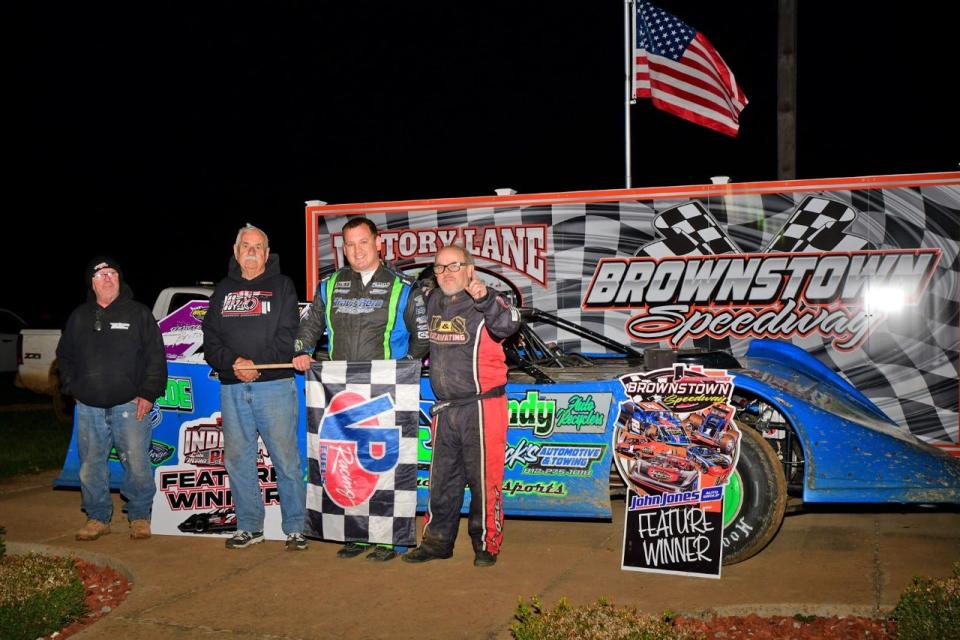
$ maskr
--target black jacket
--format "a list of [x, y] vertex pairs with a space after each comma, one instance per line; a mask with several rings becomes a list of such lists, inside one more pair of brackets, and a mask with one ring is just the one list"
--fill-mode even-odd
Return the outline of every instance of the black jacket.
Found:
[[146, 306], [132, 299], [132, 291], [122, 282], [118, 298], [105, 308], [99, 306], [91, 289], [87, 302], [76, 308], [71, 314], [57, 349], [57, 354], [62, 390], [86, 405], [105, 408], [121, 405], [139, 396], [152, 402], [166, 393], [167, 367], [162, 336], [156, 321]]
[[404, 358], [423, 359], [429, 347], [424, 297], [414, 280], [381, 263], [365, 287], [361, 275], [348, 266], [323, 280], [318, 287], [308, 314], [300, 325], [296, 345], [298, 355], [312, 353], [326, 328], [328, 336], [328, 353], [331, 360], [361, 361]]
[[[205, 361], [218, 372], [222, 384], [233, 384], [239, 382], [231, 369], [237, 357], [247, 358], [257, 364], [290, 363], [294, 353], [294, 344], [299, 322], [297, 294], [292, 279], [280, 273], [278, 255], [270, 255], [264, 273], [251, 280], [243, 279], [240, 265], [231, 257], [226, 278], [219, 282], [210, 300], [209, 307], [202, 324]], [[262, 369], [259, 382], [293, 377], [294, 369]]]
[[464, 291], [448, 296], [438, 287], [431, 292], [427, 300], [427, 312], [430, 324], [430, 381], [437, 398], [441, 400], [463, 399], [489, 391], [494, 388], [506, 384], [507, 370], [502, 342], [520, 329], [520, 313], [504, 297], [488, 289], [488, 296], [477, 302]]

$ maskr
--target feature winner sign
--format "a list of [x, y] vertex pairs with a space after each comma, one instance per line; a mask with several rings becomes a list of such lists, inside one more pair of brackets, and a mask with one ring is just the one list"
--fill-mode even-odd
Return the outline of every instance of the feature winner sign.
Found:
[[678, 364], [671, 368], [622, 376], [620, 380], [629, 399], [621, 404], [613, 435], [614, 461], [628, 488], [622, 561], [622, 569], [718, 578], [721, 571], [724, 488], [736, 466], [741, 435], [733, 419], [735, 409], [729, 404], [733, 388], [732, 379], [726, 371], [710, 370]]
[[[182, 422], [179, 427], [177, 450], [177, 464], [158, 466], [155, 471], [156, 492], [152, 512], [152, 528], [154, 533], [170, 535], [219, 534], [231, 535], [238, 529], [229, 478], [224, 466], [224, 449], [221, 417], [218, 411], [209, 416]], [[275, 471], [263, 441], [258, 436], [257, 468], [260, 487], [265, 509], [264, 534], [267, 539], [280, 540], [285, 538], [282, 529], [279, 496]]]

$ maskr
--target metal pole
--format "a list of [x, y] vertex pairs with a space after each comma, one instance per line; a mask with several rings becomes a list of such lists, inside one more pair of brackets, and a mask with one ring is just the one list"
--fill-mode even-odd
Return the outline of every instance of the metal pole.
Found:
[[629, 189], [632, 185], [632, 156], [631, 133], [631, 114], [630, 110], [632, 99], [632, 91], [633, 57], [632, 44], [633, 4], [633, 0], [625, 0], [624, 7], [624, 32], [625, 92], [624, 113], [625, 135], [625, 187]]
[[777, 108], [778, 120], [777, 128], [778, 134], [778, 166], [777, 177], [781, 180], [796, 179], [796, 164], [797, 142], [796, 134], [797, 108], [797, 80], [796, 76], [797, 58], [797, 15], [798, 9], [796, 0], [779, 0], [778, 7], [778, 78], [777, 82], [778, 92]]

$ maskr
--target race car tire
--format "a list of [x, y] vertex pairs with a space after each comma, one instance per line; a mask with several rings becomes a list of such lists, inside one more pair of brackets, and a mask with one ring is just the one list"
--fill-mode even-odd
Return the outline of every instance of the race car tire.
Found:
[[201, 534], [206, 532], [208, 527], [208, 521], [200, 519], [195, 524], [195, 532]]
[[730, 565], [746, 560], [761, 551], [774, 537], [782, 524], [787, 500], [787, 488], [781, 464], [774, 451], [756, 430], [738, 423], [742, 435], [739, 456], [735, 473], [739, 478], [742, 489], [742, 502], [734, 517], [724, 529], [723, 538], [724, 551], [723, 564]]

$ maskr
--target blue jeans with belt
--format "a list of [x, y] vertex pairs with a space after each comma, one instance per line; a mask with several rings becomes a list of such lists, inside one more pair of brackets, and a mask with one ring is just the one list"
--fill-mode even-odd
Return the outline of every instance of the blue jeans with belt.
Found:
[[148, 414], [141, 421], [136, 419], [137, 404], [135, 400], [108, 408], [92, 407], [77, 401], [77, 439], [80, 462], [80, 479], [82, 499], [82, 507], [88, 518], [108, 523], [112, 520], [113, 502], [110, 494], [108, 460], [111, 449], [115, 447], [125, 473], [120, 493], [128, 500], [127, 511], [129, 520], [150, 520], [153, 500], [156, 488], [149, 452], [151, 440], [151, 426]]
[[237, 517], [238, 531], [262, 532], [265, 512], [258, 467], [258, 433], [262, 437], [276, 473], [284, 534], [302, 533], [305, 516], [305, 490], [303, 464], [297, 440], [298, 410], [298, 397], [293, 377], [279, 380], [221, 385], [221, 413], [225, 463]]

